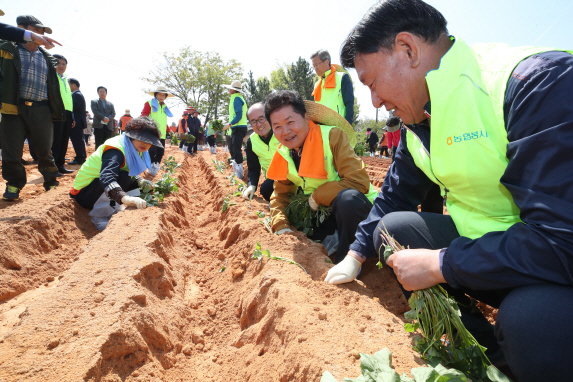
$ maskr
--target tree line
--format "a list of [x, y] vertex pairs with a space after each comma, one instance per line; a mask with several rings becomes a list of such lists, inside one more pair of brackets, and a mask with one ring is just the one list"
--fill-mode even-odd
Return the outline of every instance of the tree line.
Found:
[[[252, 71], [249, 71], [247, 77], [243, 77], [244, 70], [241, 63], [233, 59], [224, 62], [219, 53], [210, 51], [205, 52], [193, 50], [188, 46], [184, 46], [177, 54], [162, 53], [160, 62], [142, 80], [152, 85], [165, 85], [171, 90], [178, 101], [188, 106], [193, 106], [207, 118], [214, 119], [228, 116], [228, 90], [223, 86], [237, 79], [241, 79], [243, 86], [245, 99], [249, 106], [257, 102], [262, 102], [272, 91], [285, 90], [293, 90], [299, 92], [304, 99], [311, 100], [315, 83], [318, 79], [310, 63], [300, 56], [295, 63], [281, 65], [270, 73], [270, 78], [263, 76], [255, 79]], [[356, 123], [359, 111], [359, 107], [355, 99], [354, 109]]]

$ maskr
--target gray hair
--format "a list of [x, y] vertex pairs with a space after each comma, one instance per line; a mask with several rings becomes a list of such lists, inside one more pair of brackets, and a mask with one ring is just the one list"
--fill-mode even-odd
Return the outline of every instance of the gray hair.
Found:
[[328, 60], [330, 65], [331, 63], [331, 57], [328, 51], [323, 49], [320, 49], [311, 55], [310, 59], [313, 60], [318, 55], [321, 61], [325, 61]]

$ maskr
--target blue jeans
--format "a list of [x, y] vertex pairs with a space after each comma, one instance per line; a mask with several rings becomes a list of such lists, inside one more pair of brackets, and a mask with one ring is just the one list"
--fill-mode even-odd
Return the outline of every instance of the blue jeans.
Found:
[[[573, 316], [573, 287], [549, 284], [540, 284], [520, 287], [512, 290], [491, 291], [473, 290], [466, 288], [455, 289], [446, 284], [441, 285], [461, 303], [467, 304], [468, 296], [499, 309], [495, 328], [480, 314], [460, 306], [463, 321], [467, 329], [471, 332], [481, 345], [488, 348], [487, 355], [494, 364], [500, 367], [508, 365], [518, 382], [563, 381], [568, 380], [570, 356], [572, 352], [570, 346], [573, 342], [573, 331], [568, 328], [569, 319]], [[420, 212], [396, 212], [385, 215], [377, 226], [381, 229], [385, 228], [400, 244], [412, 248], [440, 249], [448, 246], [459, 235], [451, 216]], [[374, 248], [380, 248], [382, 241], [379, 235], [374, 235]], [[403, 290], [407, 299], [411, 292]]]

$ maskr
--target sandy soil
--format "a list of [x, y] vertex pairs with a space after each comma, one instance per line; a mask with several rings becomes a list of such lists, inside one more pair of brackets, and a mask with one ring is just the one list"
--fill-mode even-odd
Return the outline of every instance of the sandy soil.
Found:
[[[158, 207], [141, 210], [127, 210], [114, 216], [106, 230], [99, 233], [92, 228], [86, 211], [67, 197], [73, 176], [67, 175], [58, 188], [49, 192], [38, 191], [33, 183], [24, 188], [21, 202], [0, 205], [0, 381], [318, 381], [324, 370], [329, 370], [339, 379], [360, 375], [358, 352], [372, 353], [386, 346], [393, 352], [395, 369], [400, 373], [423, 364], [411, 346], [413, 336], [403, 331], [403, 314], [408, 308], [396, 283], [387, 270], [377, 271], [374, 261], [366, 263], [361, 280], [334, 287], [322, 281], [330, 267], [323, 247], [299, 233], [277, 236], [269, 233], [256, 215], [256, 211], [268, 212], [267, 203], [258, 195], [248, 203], [239, 197], [230, 197], [235, 204], [222, 213], [223, 198], [237, 190], [229, 182], [230, 168], [217, 174], [210, 159], [215, 156], [205, 150], [192, 158], [168, 146], [166, 155], [173, 155], [183, 164], [178, 172], [179, 192], [170, 196]], [[250, 259], [257, 241], [273, 255], [293, 259], [306, 270], [283, 261]], [[217, 158], [224, 161], [227, 155], [219, 150]], [[39, 175], [30, 169], [29, 180]], [[370, 170], [380, 171], [372, 162]]]

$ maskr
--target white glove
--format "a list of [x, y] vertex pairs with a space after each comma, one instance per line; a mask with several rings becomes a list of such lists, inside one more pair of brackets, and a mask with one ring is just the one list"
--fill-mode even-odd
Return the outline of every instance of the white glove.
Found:
[[154, 184], [152, 181], [144, 179], [139, 179], [138, 184], [139, 188], [143, 188], [146, 186], [147, 186], [152, 189], [154, 188]]
[[252, 186], [248, 186], [243, 192], [242, 197], [245, 199], [252, 200], [253, 197], [256, 190], [256, 186], [250, 185]]
[[126, 205], [127, 206], [134, 206], [138, 209], [146, 208], [147, 204], [148, 203], [144, 200], [138, 197], [134, 197], [126, 195], [126, 196], [122, 197], [122, 201], [121, 199], [122, 204]]
[[309, 199], [308, 201], [310, 208], [314, 211], [316, 211], [317, 210], [319, 205], [316, 203], [313, 197], [313, 194], [312, 194]]
[[289, 228], [285, 228], [276, 232], [277, 235], [281, 235], [288, 232], [294, 232]]
[[362, 265], [359, 261], [352, 257], [347, 255], [342, 261], [330, 269], [324, 281], [333, 284], [338, 284], [350, 282], [354, 280], [358, 274], [359, 270]]

